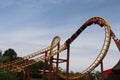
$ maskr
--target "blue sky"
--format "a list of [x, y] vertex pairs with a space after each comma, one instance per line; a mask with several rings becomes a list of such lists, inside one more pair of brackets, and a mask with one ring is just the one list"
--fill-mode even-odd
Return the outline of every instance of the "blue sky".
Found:
[[[113, 31], [114, 31], [118, 38], [120, 38], [120, 27], [120, 1], [118, 0], [0, 0], [0, 38], [1, 36], [0, 45], [0, 49], [3, 51], [9, 48], [13, 48], [17, 52], [19, 56], [24, 56], [33, 52], [37, 51], [46, 47], [50, 45], [50, 43], [54, 36], [59, 35], [61, 38], [61, 45], [67, 39], [88, 19], [94, 16], [102, 16], [108, 20], [110, 24]], [[83, 33], [72, 45], [71, 54], [71, 67], [72, 69], [81, 70], [79, 69], [83, 67], [83, 68], [88, 66], [90, 60], [93, 61], [97, 55], [98, 54], [94, 54], [99, 51], [98, 49], [102, 47], [97, 47], [98, 42], [103, 40], [104, 35], [99, 27], [94, 28], [95, 26], [93, 25], [85, 31]], [[113, 41], [112, 40], [110, 49], [105, 59], [105, 66], [106, 68], [111, 67], [118, 61], [119, 57], [119, 53]], [[78, 65], [76, 58], [77, 59], [81, 62], [79, 62], [80, 65]], [[91, 59], [87, 57], [91, 55]], [[98, 45], [101, 46], [102, 42]], [[80, 66], [82, 64], [84, 66]], [[107, 62], [110, 61], [111, 63]]]

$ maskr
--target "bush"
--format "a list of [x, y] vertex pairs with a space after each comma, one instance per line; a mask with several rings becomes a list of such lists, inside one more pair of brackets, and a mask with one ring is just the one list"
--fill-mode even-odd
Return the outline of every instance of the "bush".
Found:
[[17, 80], [16, 73], [0, 73], [0, 80]]

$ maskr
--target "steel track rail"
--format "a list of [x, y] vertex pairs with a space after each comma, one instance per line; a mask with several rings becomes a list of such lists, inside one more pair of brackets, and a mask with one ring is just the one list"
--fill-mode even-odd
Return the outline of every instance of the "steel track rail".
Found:
[[[110, 29], [111, 31], [110, 27], [111, 28], [109, 23], [106, 19], [102, 17], [96, 16], [97, 17], [93, 17], [87, 20], [73, 35], [69, 38], [65, 42], [59, 49], [53, 50], [58, 44], [59, 41], [60, 43], [59, 39], [57, 40], [58, 39], [54, 38], [52, 44], [51, 45], [53, 46], [49, 46], [49, 47], [39, 51], [35, 53], [33, 53], [22, 58], [25, 59], [29, 59], [33, 57], [37, 56], [41, 54], [43, 54], [48, 51], [50, 51], [49, 55], [45, 56], [46, 55], [43, 55], [35, 59], [35, 61], [33, 61], [21, 64], [11, 68], [7, 68], [10, 69], [11, 71], [15, 71], [17, 72], [21, 71], [25, 68], [38, 62], [46, 59], [47, 60], [56, 55], [61, 53], [63, 51], [67, 49], [67, 45], [70, 45], [80, 34], [82, 32], [89, 26], [93, 24], [97, 24], [102, 28], [104, 28], [105, 34], [104, 42], [101, 50], [99, 54], [95, 60], [88, 68], [76, 75], [70, 76], [69, 77], [70, 80], [80, 78], [86, 75], [96, 68], [99, 65], [106, 55], [108, 51], [110, 44], [111, 40]], [[58, 75], [62, 78], [66, 78], [66, 75], [63, 74], [59, 72]], [[14, 64], [20, 61], [22, 60], [17, 60], [19, 61], [14, 61]], [[55, 41], [54, 39], [56, 39], [57, 42], [54, 42]], [[53, 44], [54, 44], [55, 44], [54, 46]], [[54, 51], [51, 51], [52, 50]], [[55, 69], [54, 70], [55, 72]]]

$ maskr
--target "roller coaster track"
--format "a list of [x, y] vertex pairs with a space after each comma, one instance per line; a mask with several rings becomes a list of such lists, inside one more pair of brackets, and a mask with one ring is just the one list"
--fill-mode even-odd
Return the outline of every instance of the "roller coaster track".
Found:
[[[106, 55], [108, 51], [110, 45], [111, 39], [111, 30], [110, 25], [108, 21], [102, 17], [96, 16], [97, 17], [93, 17], [89, 19], [74, 33], [71, 37], [67, 39], [63, 45], [61, 45], [59, 49], [52, 50], [60, 43], [60, 38], [58, 36], [54, 38], [50, 46], [37, 52], [31, 54], [24, 57], [22, 58], [24, 59], [19, 59], [6, 63], [0, 64], [0, 67], [3, 68], [7, 69], [11, 71], [14, 71], [19, 72], [23, 70], [25, 70], [23, 69], [40, 61], [46, 60], [44, 59], [48, 60], [52, 57], [60, 53], [68, 48], [68, 44], [69, 46], [80, 34], [82, 32], [89, 26], [93, 24], [97, 24], [102, 28], [104, 28], [105, 34], [104, 42], [101, 50], [99, 54], [93, 63], [86, 69], [80, 73], [76, 75], [70, 76], [69, 75], [69, 80], [74, 79], [80, 78], [86, 75], [92, 71], [99, 65]], [[67, 78], [65, 77], [67, 76], [59, 72], [58, 75], [63, 78]], [[21, 64], [17, 65], [15, 64], [25, 60], [27, 60], [27, 59], [31, 61], [27, 61]], [[38, 56], [40, 57], [35, 58], [34, 61], [30, 60], [31, 58], [35, 57]], [[46, 52], [50, 53], [46, 56], [44, 55]], [[55, 69], [54, 70], [55, 72]]]
[[21, 61], [29, 60], [29, 59], [42, 54], [48, 51], [49, 51], [57, 46], [60, 41], [60, 37], [58, 36], [57, 36], [53, 39], [56, 39], [56, 43], [55, 41], [52, 47], [50, 46], [41, 50], [38, 51], [30, 54], [19, 59], [14, 60], [9, 62], [3, 63], [0, 64], [0, 68], [4, 68], [8, 66], [10, 66], [16, 63], [23, 62]]

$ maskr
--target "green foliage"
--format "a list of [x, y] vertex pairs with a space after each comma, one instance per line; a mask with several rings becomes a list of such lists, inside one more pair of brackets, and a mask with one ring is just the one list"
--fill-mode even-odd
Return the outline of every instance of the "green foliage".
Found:
[[16, 76], [18, 74], [16, 73], [11, 72], [9, 73], [10, 72], [6, 73], [0, 72], [0, 80], [18, 80]]
[[[10, 49], [6, 50], [2, 55], [2, 51], [0, 49], [0, 63], [10, 62], [9, 61], [16, 58], [17, 54], [13, 49]], [[4, 72], [4, 70], [2, 69], [0, 69], [0, 80], [18, 80], [17, 77], [17, 73], [13, 72]]]
[[10, 57], [8, 56], [2, 56], [1, 60], [0, 61], [2, 63], [10, 61]]
[[10, 58], [10, 60], [12, 60], [16, 59], [17, 55], [17, 53], [13, 50], [15, 49], [11, 49], [11, 48], [7, 50], [6, 50], [3, 55], [4, 56], [9, 56]]
[[41, 61], [42, 62], [39, 62], [31, 66], [31, 71], [33, 79], [34, 78], [39, 78], [43, 76], [40, 75], [40, 71], [38, 71], [43, 69], [43, 64], [45, 64]]
[[40, 69], [43, 69], [43, 64], [45, 64], [41, 61], [42, 62], [39, 62], [31, 66], [32, 72], [33, 73], [38, 73], [39, 68]]
[[2, 56], [2, 52], [0, 48], [0, 59]]
[[41, 79], [36, 79], [32, 78], [29, 80], [39, 80]]

